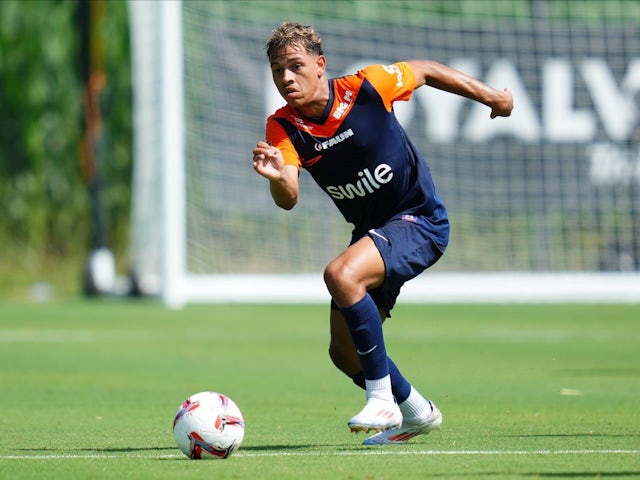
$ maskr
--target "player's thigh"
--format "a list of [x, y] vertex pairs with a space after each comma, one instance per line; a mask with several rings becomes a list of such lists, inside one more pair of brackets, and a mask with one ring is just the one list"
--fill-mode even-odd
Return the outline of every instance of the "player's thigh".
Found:
[[396, 219], [369, 233], [377, 248], [386, 267], [386, 277], [381, 289], [394, 292], [396, 296], [403, 284], [407, 281], [412, 279], [431, 266], [442, 256], [444, 247], [439, 245], [436, 237], [428, 226], [424, 217], [410, 217], [416, 221], [410, 221], [402, 219]]

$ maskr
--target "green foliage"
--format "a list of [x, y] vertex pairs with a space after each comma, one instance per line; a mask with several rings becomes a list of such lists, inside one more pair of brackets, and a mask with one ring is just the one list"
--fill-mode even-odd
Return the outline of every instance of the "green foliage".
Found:
[[551, 21], [565, 21], [569, 19], [578, 22], [602, 22], [603, 19], [636, 23], [640, 18], [640, 3], [635, 0], [621, 0], [604, 2], [600, 0], [393, 0], [392, 4], [381, 0], [200, 0], [201, 7], [214, 12], [220, 18], [229, 17], [249, 20], [271, 18], [312, 22], [316, 19], [334, 18], [339, 19], [356, 17], [367, 23], [396, 23], [400, 27], [407, 25], [427, 25], [439, 22], [446, 18], [454, 18], [462, 22], [507, 20], [511, 21], [528, 20], [534, 15], [544, 15]]
[[[84, 86], [80, 74], [80, 37], [77, 16], [78, 1], [72, 0], [40, 0], [36, 1], [6, 0], [0, 3], [0, 215], [0, 247], [10, 255], [3, 255], [3, 263], [26, 268], [41, 264], [50, 256], [65, 257], [83, 255], [88, 249], [91, 224], [87, 190], [80, 165], [80, 145], [84, 130]], [[105, 66], [107, 81], [101, 100], [103, 124], [100, 155], [98, 160], [104, 182], [103, 203], [112, 235], [109, 242], [116, 248], [122, 248], [128, 222], [129, 202], [128, 191], [131, 161], [131, 105], [128, 22], [126, 2], [109, 2], [101, 27], [105, 43]]]
[[[445, 415], [442, 430], [400, 446], [371, 448], [360, 445], [365, 436], [350, 434], [345, 422], [363, 406], [364, 394], [334, 368], [328, 357], [328, 305], [224, 305], [191, 307], [176, 313], [155, 304], [87, 301], [38, 305], [0, 304], [0, 383], [2, 390], [0, 397], [0, 470], [2, 478], [77, 479], [167, 478], [303, 479], [492, 478], [638, 478], [638, 427], [640, 423], [637, 348], [640, 305], [399, 305], [385, 327], [389, 352], [413, 384], [436, 402]], [[203, 390], [219, 390], [231, 396], [242, 409], [247, 423], [245, 439], [239, 451], [226, 461], [191, 462], [177, 449], [171, 434], [171, 423], [178, 406], [187, 395]]]

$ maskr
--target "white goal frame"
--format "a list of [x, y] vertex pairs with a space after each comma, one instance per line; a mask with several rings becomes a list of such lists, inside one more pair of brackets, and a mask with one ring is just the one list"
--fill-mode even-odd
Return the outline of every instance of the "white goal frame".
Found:
[[[185, 139], [182, 26], [182, 1], [129, 1], [131, 22], [134, 98], [134, 184], [146, 175], [146, 181], [160, 178], [160, 194], [153, 214], [159, 222], [161, 278], [139, 279], [150, 293], [157, 294], [168, 308], [179, 308], [192, 303], [240, 302], [245, 303], [308, 303], [329, 302], [329, 297], [322, 280], [322, 273], [297, 275], [193, 274], [187, 271], [185, 179]], [[443, 273], [435, 271], [425, 273], [404, 287], [399, 301], [408, 303], [505, 302], [640, 302], [640, 273], [623, 273], [582, 272], [578, 273]], [[141, 112], [150, 112], [157, 117], [152, 120], [160, 129], [158, 139], [148, 132], [149, 119]], [[158, 65], [140, 68], [142, 59], [155, 59]], [[150, 164], [159, 166], [161, 172], [149, 173]], [[132, 222], [139, 221], [134, 203]], [[134, 270], [137, 261], [132, 258]]]

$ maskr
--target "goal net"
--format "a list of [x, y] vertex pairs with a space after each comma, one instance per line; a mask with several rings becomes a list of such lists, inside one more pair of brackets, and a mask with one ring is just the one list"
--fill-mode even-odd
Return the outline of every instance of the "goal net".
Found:
[[323, 37], [329, 76], [348, 74], [367, 64], [429, 58], [458, 68], [497, 88], [509, 87], [516, 103], [512, 117], [490, 120], [488, 107], [426, 87], [416, 91], [411, 101], [396, 105], [396, 114], [430, 164], [439, 194], [447, 205], [451, 222], [450, 247], [437, 265], [404, 288], [401, 298], [408, 301], [581, 300], [640, 301], [640, 40], [640, 4], [634, 1], [582, 2], [578, 9], [572, 1], [458, 2], [432, 1], [208, 1], [130, 3], [134, 91], [135, 137], [131, 261], [137, 284], [144, 292], [159, 293], [168, 305], [222, 301], [328, 301], [321, 275], [324, 266], [349, 243], [350, 229], [327, 197], [303, 170], [300, 203], [290, 212], [274, 206], [266, 181], [252, 170], [251, 149], [264, 135], [265, 118], [283, 103], [272, 83], [264, 45], [272, 30], [285, 19], [312, 23]]

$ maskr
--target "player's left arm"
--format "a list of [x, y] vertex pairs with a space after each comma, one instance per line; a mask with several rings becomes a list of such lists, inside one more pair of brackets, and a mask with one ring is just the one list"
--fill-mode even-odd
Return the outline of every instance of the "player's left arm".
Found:
[[491, 119], [500, 116], [509, 117], [513, 108], [513, 97], [511, 92], [506, 88], [500, 91], [462, 72], [437, 62], [429, 60], [412, 60], [407, 62], [415, 74], [415, 89], [425, 85], [429, 86], [465, 97], [484, 104], [491, 108]]

